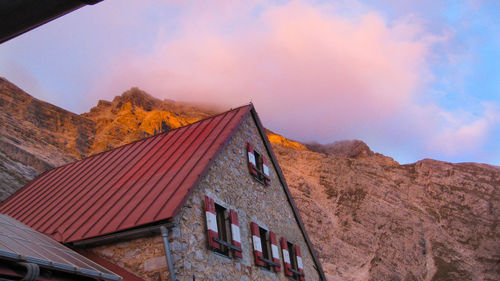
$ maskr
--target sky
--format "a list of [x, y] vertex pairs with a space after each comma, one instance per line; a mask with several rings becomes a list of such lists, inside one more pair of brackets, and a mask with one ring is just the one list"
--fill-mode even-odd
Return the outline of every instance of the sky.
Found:
[[0, 74], [33, 96], [76, 113], [86, 112], [101, 99], [109, 100], [132, 87], [138, 87], [159, 98], [217, 105], [227, 109], [251, 102], [255, 105], [264, 126], [289, 138], [306, 142], [330, 143], [339, 140], [362, 139], [375, 151], [391, 157], [402, 164], [411, 163], [426, 158], [452, 162], [477, 162], [500, 165], [500, 16], [500, 1], [465, 0], [461, 1], [408, 0], [272, 1], [217, 1], [105, 0], [100, 3], [82, 8], [0, 45]]

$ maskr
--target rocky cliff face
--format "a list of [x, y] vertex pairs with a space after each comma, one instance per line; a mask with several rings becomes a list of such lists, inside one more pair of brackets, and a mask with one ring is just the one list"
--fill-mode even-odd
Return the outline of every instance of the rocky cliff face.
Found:
[[116, 97], [111, 102], [102, 100], [87, 113], [81, 115], [95, 122], [96, 126], [95, 140], [90, 150], [92, 154], [104, 151], [161, 132], [180, 127], [215, 114], [216, 111], [204, 107], [200, 107], [168, 100], [162, 100], [154, 98], [148, 94], [136, 88], [131, 89]]
[[314, 148], [317, 152], [306, 150], [296, 150], [273, 143], [274, 148], [292, 192], [330, 281], [332, 280], [500, 280], [500, 237], [498, 227], [500, 215], [500, 167], [474, 163], [454, 164], [426, 159], [410, 165], [401, 165], [389, 158], [366, 151], [367, 146], [357, 141]]
[[131, 89], [116, 97], [111, 102], [102, 100], [86, 114], [78, 115], [34, 98], [4, 78], [0, 78], [0, 149], [0, 202], [27, 183], [37, 175], [49, 169], [69, 163], [83, 158], [172, 128], [176, 128], [207, 117], [216, 113], [215, 110], [167, 100], [159, 100], [136, 88]]
[[74, 161], [88, 155], [89, 150], [93, 143], [95, 126], [93, 121], [34, 98], [5, 79], [0, 77], [0, 125], [0, 182], [0, 200], [2, 200], [40, 173], [48, 169]]
[[[500, 237], [498, 226], [500, 215], [500, 167], [472, 163], [454, 164], [427, 159], [410, 165], [400, 165], [391, 158], [375, 153], [362, 141], [342, 141], [327, 145], [297, 143], [268, 130], [268, 135], [329, 280], [425, 280], [429, 281], [462, 280], [500, 280]], [[111, 101], [101, 101], [86, 114], [77, 115], [33, 98], [4, 79], [0, 79], [0, 144], [0, 201], [44, 170], [163, 131], [182, 126], [214, 114], [216, 110], [155, 98], [134, 87]]]

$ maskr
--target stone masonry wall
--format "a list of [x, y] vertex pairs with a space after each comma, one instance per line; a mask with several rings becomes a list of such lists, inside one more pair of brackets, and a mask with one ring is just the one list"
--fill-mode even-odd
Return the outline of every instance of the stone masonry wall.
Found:
[[[169, 274], [165, 256], [163, 241], [161, 235], [156, 236], [141, 238], [96, 247], [90, 250], [94, 253], [110, 261], [145, 280], [154, 281], [171, 280]], [[175, 233], [171, 233], [174, 235], [168, 235], [174, 239]]]
[[[270, 160], [252, 117], [249, 115], [217, 158], [177, 216], [178, 227], [172, 229], [169, 236], [177, 279], [183, 280], [289, 280], [284, 274], [283, 259], [280, 246], [281, 272], [277, 273], [255, 266], [250, 223], [252, 221], [269, 230], [275, 232], [278, 240], [283, 237], [292, 243], [300, 246], [304, 267], [306, 280], [319, 280], [319, 276], [314, 267], [313, 259], [294, 216], [276, 172], [269, 161], [271, 177], [271, 186], [265, 186], [255, 180], [249, 173], [246, 147], [247, 142], [251, 142], [255, 150], [263, 154]], [[94, 252], [116, 263], [146, 280], [169, 280], [161, 237], [144, 238], [95, 248]], [[228, 209], [233, 209], [238, 213], [243, 254], [243, 259], [233, 259], [222, 256], [208, 249], [204, 202], [204, 195], [212, 197], [216, 203]]]

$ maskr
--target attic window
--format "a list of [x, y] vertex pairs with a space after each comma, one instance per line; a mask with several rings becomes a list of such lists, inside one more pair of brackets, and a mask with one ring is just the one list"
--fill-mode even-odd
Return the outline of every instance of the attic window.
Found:
[[[254, 150], [254, 154], [256, 163], [256, 169], [261, 172], [263, 171], [263, 163], [262, 156], [258, 152]], [[262, 178], [262, 173], [260, 173], [260, 177], [258, 178]]]
[[232, 258], [242, 258], [241, 241], [237, 211], [227, 209], [220, 205], [215, 203], [213, 199], [205, 195], [205, 207], [207, 224], [208, 240], [208, 247], [219, 254], [230, 257], [232, 252]]
[[253, 148], [252, 144], [247, 143], [247, 150], [249, 169], [251, 175], [259, 182], [265, 185], [270, 185], [270, 173], [269, 168], [266, 157], [262, 154]]

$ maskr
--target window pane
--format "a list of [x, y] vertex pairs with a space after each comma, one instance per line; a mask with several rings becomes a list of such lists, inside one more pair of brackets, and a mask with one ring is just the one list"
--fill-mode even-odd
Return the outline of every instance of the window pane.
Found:
[[[220, 240], [228, 242], [228, 236], [226, 222], [227, 221], [225, 216], [226, 210], [225, 208], [217, 204], [215, 204], [216, 214], [218, 232], [219, 238]], [[229, 254], [229, 250], [227, 246], [221, 245], [221, 249], [215, 251], [228, 256]]]
[[[292, 243], [288, 242], [287, 241], [289, 253], [292, 270], [293, 269], [297, 271], [298, 271], [298, 267], [296, 254], [294, 245]], [[299, 275], [298, 277], [295, 273], [294, 275], [294, 279], [297, 280], [299, 280]]]
[[[268, 234], [267, 230], [264, 229], [259, 227], [260, 236], [261, 240], [261, 244], [263, 256], [263, 258], [268, 260], [270, 259], [269, 256], [270, 251], [269, 250], [269, 243]], [[270, 269], [270, 265], [266, 263], [264, 267], [267, 269]]]

